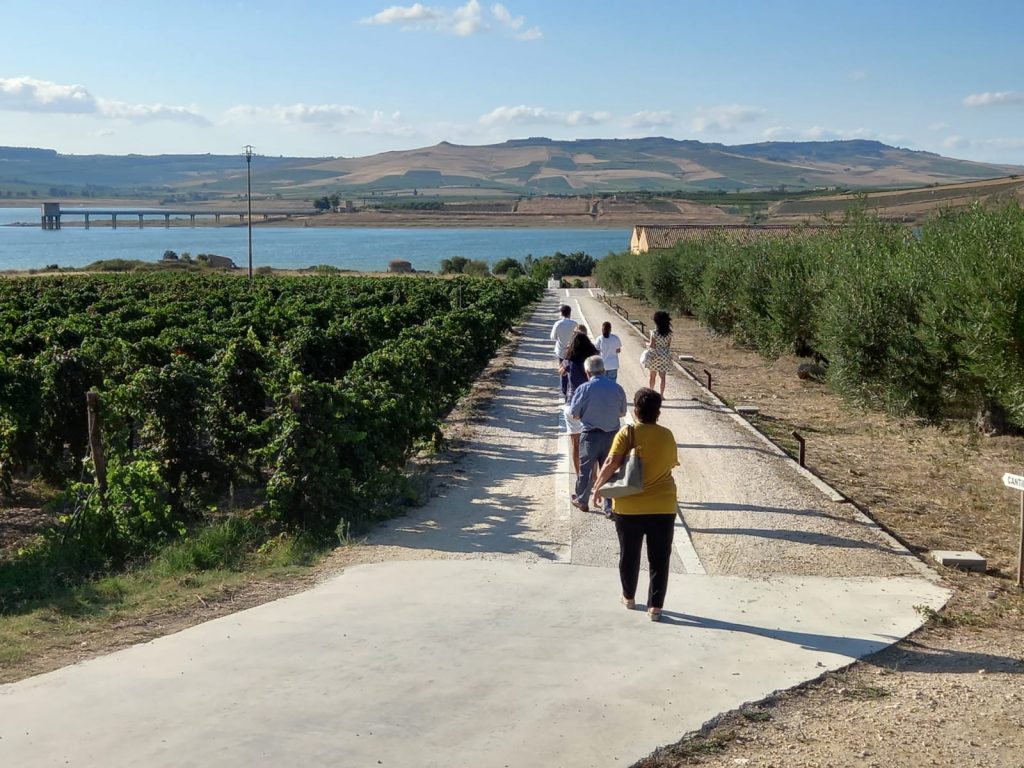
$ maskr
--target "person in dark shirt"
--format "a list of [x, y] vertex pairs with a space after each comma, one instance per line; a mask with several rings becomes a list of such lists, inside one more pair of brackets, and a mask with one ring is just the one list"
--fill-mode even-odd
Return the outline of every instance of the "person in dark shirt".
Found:
[[573, 418], [568, 405], [572, 400], [575, 389], [583, 385], [588, 380], [584, 365], [586, 359], [598, 353], [584, 326], [578, 324], [577, 331], [570, 340], [566, 353], [566, 357], [562, 364], [562, 370], [567, 382], [566, 406], [563, 408], [567, 431], [570, 436], [572, 461], [576, 475], [580, 473], [579, 446], [580, 434], [582, 430], [582, 425], [578, 420]]

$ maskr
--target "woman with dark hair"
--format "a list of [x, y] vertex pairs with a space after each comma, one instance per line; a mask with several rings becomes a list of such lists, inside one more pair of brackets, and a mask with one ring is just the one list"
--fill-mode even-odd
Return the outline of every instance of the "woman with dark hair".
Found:
[[620, 429], [614, 438], [610, 452], [595, 482], [593, 500], [599, 507], [603, 501], [600, 490], [622, 463], [632, 446], [642, 460], [643, 472], [643, 489], [640, 493], [613, 499], [613, 517], [620, 546], [619, 570], [622, 591], [621, 601], [627, 609], [634, 609], [642, 546], [646, 537], [649, 571], [648, 616], [653, 621], [660, 621], [668, 583], [677, 501], [672, 469], [679, 464], [676, 440], [670, 430], [657, 424], [662, 404], [662, 397], [651, 388], [642, 388], [636, 392], [634, 399], [634, 416], [638, 425]]
[[567, 347], [566, 356], [562, 364], [563, 375], [567, 377], [567, 387], [566, 404], [563, 409], [567, 431], [570, 436], [572, 458], [575, 474], [579, 475], [579, 443], [582, 430], [582, 424], [578, 419], [573, 418], [568, 403], [572, 402], [572, 397], [576, 389], [588, 380], [584, 363], [587, 358], [598, 353], [596, 348], [588, 335], [586, 327], [582, 325], [578, 325], [574, 334]]
[[660, 393], [663, 399], [666, 383], [666, 374], [672, 368], [671, 347], [672, 328], [669, 314], [664, 311], [656, 311], [653, 316], [655, 328], [651, 331], [647, 346], [651, 353], [645, 367], [649, 370], [649, 388], [654, 388], [656, 376], [660, 374]]

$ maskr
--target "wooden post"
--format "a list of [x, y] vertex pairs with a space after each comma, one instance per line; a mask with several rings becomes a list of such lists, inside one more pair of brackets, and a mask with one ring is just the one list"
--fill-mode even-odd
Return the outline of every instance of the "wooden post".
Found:
[[792, 430], [791, 435], [798, 442], [799, 450], [799, 465], [804, 468], [805, 464], [805, 439], [797, 432]]
[[106, 465], [100, 431], [100, 426], [98, 410], [98, 393], [91, 391], [86, 394], [88, 418], [88, 426], [90, 449], [97, 486], [104, 501], [107, 488], [107, 482]]

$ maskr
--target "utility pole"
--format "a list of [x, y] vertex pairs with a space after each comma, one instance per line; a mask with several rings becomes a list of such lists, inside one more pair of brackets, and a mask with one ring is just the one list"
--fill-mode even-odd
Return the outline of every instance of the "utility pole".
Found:
[[252, 216], [251, 193], [251, 162], [254, 148], [250, 145], [246, 145], [244, 149], [247, 166], [247, 217], [248, 239], [248, 278], [251, 283], [253, 276], [252, 241]]

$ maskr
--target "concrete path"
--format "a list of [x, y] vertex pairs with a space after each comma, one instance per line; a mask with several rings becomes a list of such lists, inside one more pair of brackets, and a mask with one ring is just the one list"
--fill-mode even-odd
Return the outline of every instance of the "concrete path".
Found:
[[[619, 606], [614, 530], [602, 516], [568, 512], [569, 472], [558, 432], [556, 381], [547, 333], [562, 295], [551, 294], [529, 323], [504, 388], [440, 496], [411, 515], [382, 527], [364, 546], [370, 560], [305, 592], [95, 660], [0, 688], [0, 766], [152, 766], [624, 766], [720, 713], [872, 654], [915, 629], [922, 619], [914, 606], [940, 607], [948, 594], [917, 570], [917, 561], [813, 485], [715, 404], [693, 399], [681, 378], [670, 382], [664, 420], [681, 444], [681, 511], [695, 531], [695, 548], [681, 521], [665, 619], [658, 625]], [[638, 383], [639, 340], [616, 328], [630, 348], [620, 380], [630, 392]], [[573, 292], [579, 311], [596, 331], [604, 309], [585, 292]]]

